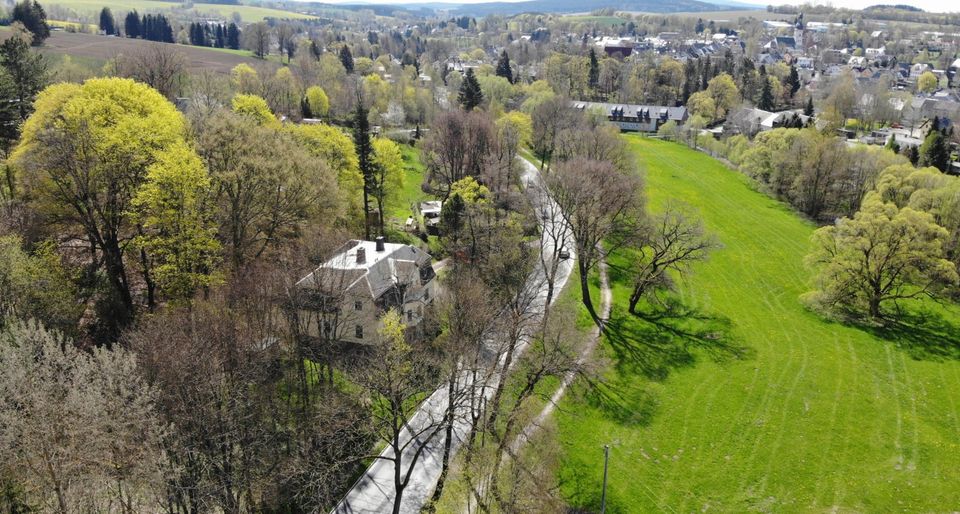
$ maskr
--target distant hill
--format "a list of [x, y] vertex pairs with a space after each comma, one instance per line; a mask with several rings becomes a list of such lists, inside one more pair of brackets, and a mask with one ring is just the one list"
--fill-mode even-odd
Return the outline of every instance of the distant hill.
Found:
[[925, 12], [921, 9], [913, 6], [901, 4], [893, 5], [880, 4], [876, 5], [870, 6], [864, 9], [865, 12], [880, 10], [900, 10], [916, 12]]
[[[459, 4], [455, 2], [443, 2], [413, 3], [406, 5], [406, 9], [425, 8], [447, 12], [454, 15], [481, 16], [492, 14], [512, 15], [531, 12], [554, 13], [583, 13], [606, 8], [624, 11], [663, 13], [712, 11], [742, 9], [743, 4], [733, 7], [725, 3], [721, 5], [697, 0], [673, 0], [669, 1], [657, 0], [529, 0], [518, 2], [490, 2], [471, 4]], [[385, 11], [399, 9], [397, 5], [383, 6], [372, 2], [368, 4], [341, 5], [337, 7], [346, 8], [381, 9]]]
[[484, 16], [490, 14], [500, 14], [509, 15], [527, 12], [562, 13], [583, 12], [588, 12], [599, 9], [610, 8], [625, 11], [636, 11], [662, 13], [679, 12], [713, 11], [724, 10], [725, 6], [710, 3], [697, 0], [674, 0], [667, 2], [660, 0], [531, 0], [523, 2], [493, 2], [461, 5], [451, 12], [461, 15]]

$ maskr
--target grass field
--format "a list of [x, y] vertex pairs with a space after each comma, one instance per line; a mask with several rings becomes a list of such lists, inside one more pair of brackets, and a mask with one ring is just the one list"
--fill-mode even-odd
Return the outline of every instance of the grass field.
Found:
[[[680, 319], [663, 314], [633, 319], [625, 311], [625, 277], [614, 272], [615, 312], [602, 350], [609, 363], [602, 388], [563, 402], [557, 419], [564, 456], [560, 474], [563, 494], [575, 506], [599, 511], [604, 443], [611, 445], [607, 512], [702, 511], [836, 512], [955, 511], [960, 505], [960, 332], [949, 320], [960, 320], [958, 309], [930, 306], [927, 320], [918, 326], [884, 330], [861, 329], [828, 322], [804, 309], [797, 297], [806, 290], [809, 274], [802, 264], [813, 227], [782, 204], [752, 190], [747, 179], [708, 157], [676, 144], [633, 137], [628, 141], [645, 171], [652, 210], [674, 197], [698, 207], [707, 226], [725, 246], [699, 265], [679, 296], [688, 312]], [[626, 264], [623, 254], [612, 258], [613, 266]]]
[[[109, 7], [116, 15], [135, 9], [142, 13], [169, 10], [175, 8], [179, 9], [183, 4], [175, 2], [148, 0], [52, 0], [48, 5], [56, 5], [75, 10], [80, 15], [98, 15], [102, 7]], [[230, 19], [234, 12], [238, 13], [244, 22], [255, 22], [265, 18], [292, 19], [312, 19], [314, 16], [282, 10], [244, 5], [230, 5], [208, 4], [194, 2], [192, 10], [199, 14], [211, 14], [225, 18]], [[122, 24], [122, 18], [117, 20]]]

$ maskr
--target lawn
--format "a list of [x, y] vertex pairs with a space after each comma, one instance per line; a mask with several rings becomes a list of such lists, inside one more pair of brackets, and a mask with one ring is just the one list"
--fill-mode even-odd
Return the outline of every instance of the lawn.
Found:
[[[809, 273], [802, 264], [814, 226], [795, 215], [789, 208], [752, 189], [748, 180], [709, 157], [676, 144], [630, 136], [629, 142], [645, 172], [651, 208], [657, 211], [667, 199], [680, 199], [697, 207], [707, 226], [725, 245], [697, 267], [680, 292], [686, 316], [633, 318], [625, 312], [627, 279], [614, 271], [615, 312], [602, 351], [609, 360], [602, 387], [581, 397], [567, 396], [557, 417], [564, 456], [560, 473], [563, 495], [575, 506], [599, 511], [604, 444], [611, 444], [607, 512], [704, 511], [738, 512], [753, 511], [952, 511], [960, 504], [960, 342], [957, 307], [923, 306], [930, 312], [922, 327], [886, 331], [863, 329], [827, 322], [804, 308], [797, 297], [807, 289]], [[612, 265], [625, 265], [628, 259], [622, 254], [612, 257]]]
[[[176, 8], [180, 9], [183, 4], [179, 2], [174, 2], [154, 0], [53, 0], [48, 4], [61, 6], [75, 10], [80, 15], [98, 15], [102, 7], [108, 7], [113, 11], [115, 16], [136, 8], [140, 13], [166, 11]], [[225, 18], [231, 19], [234, 12], [239, 13], [243, 22], [252, 22], [259, 21], [265, 18], [291, 19], [313, 19], [313, 16], [283, 10], [245, 5], [232, 5], [210, 4], [194, 2], [192, 10], [198, 14], [211, 14]], [[122, 18], [118, 18], [118, 22], [122, 25]]]

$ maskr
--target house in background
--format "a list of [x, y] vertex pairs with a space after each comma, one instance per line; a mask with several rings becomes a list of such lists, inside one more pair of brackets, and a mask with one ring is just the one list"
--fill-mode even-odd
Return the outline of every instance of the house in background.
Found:
[[688, 119], [688, 113], [686, 107], [675, 107], [644, 105], [603, 103], [595, 102], [571, 101], [571, 107], [580, 110], [591, 110], [595, 109], [603, 112], [608, 121], [616, 125], [623, 131], [646, 132], [656, 132], [660, 126], [668, 121], [674, 121], [680, 126]]
[[307, 299], [298, 303], [298, 316], [302, 326], [307, 336], [325, 340], [363, 344], [374, 344], [377, 340], [381, 315], [392, 309], [398, 310], [408, 328], [415, 327], [422, 321], [425, 311], [436, 295], [435, 275], [430, 254], [410, 245], [387, 243], [381, 237], [374, 241], [351, 240], [347, 242], [319, 267], [296, 284], [301, 296]]

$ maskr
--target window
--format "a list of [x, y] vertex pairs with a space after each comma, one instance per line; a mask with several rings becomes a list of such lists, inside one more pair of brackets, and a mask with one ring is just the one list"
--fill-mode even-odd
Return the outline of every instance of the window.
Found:
[[407, 320], [408, 322], [412, 322], [413, 320], [414, 314], [412, 310], [408, 310], [407, 313]]
[[323, 324], [324, 335], [330, 335], [332, 328], [331, 323], [328, 321], [324, 321]]
[[363, 326], [361, 325], [356, 325], [355, 328], [355, 336], [358, 340], [363, 338]]
[[354, 307], [356, 311], [361, 311], [363, 306], [363, 302], [361, 301], [355, 301]]

